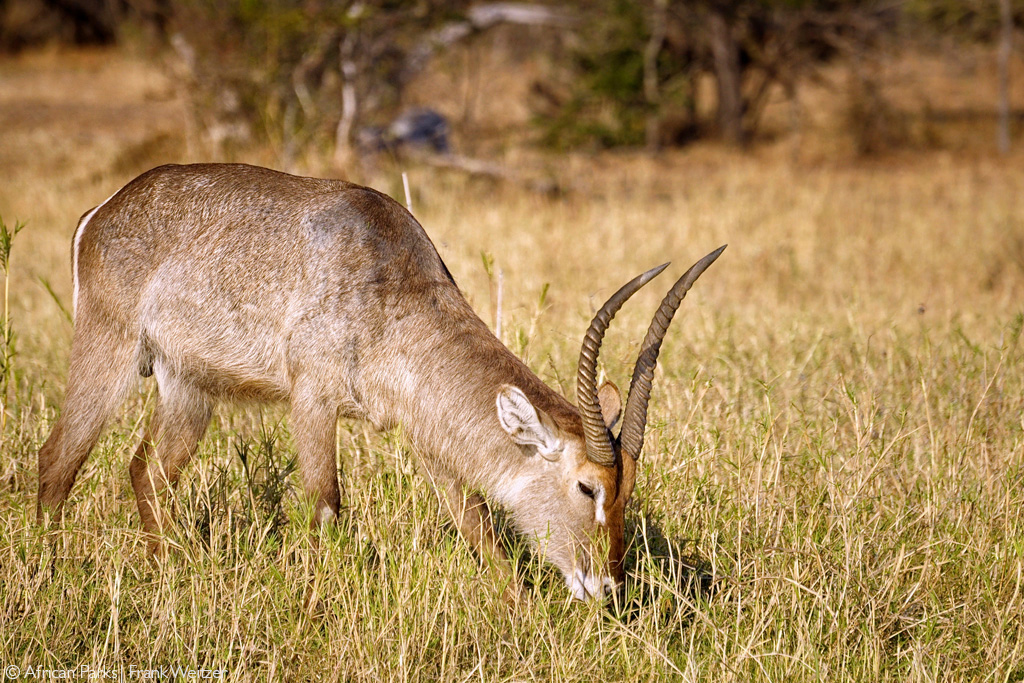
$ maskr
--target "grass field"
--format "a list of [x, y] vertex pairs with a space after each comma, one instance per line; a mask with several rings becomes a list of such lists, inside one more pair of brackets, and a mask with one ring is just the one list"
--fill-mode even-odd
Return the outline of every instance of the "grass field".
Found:
[[[641, 155], [575, 156], [547, 163], [576, 190], [558, 198], [427, 169], [411, 168], [414, 209], [478, 313], [493, 322], [496, 304], [482, 253], [503, 273], [503, 338], [542, 378], [572, 397], [579, 341], [595, 307], [623, 281], [669, 258], [670, 273], [630, 301], [613, 325], [603, 356], [604, 369], [622, 385], [659, 296], [689, 264], [723, 242], [731, 246], [693, 289], [665, 343], [653, 394], [648, 440], [627, 522], [629, 587], [625, 598], [611, 605], [572, 603], [560, 577], [509, 538], [531, 592], [528, 604], [510, 612], [494, 580], [450, 526], [399, 433], [373, 434], [358, 422], [338, 424], [345, 511], [337, 527], [317, 537], [308, 534], [283, 410], [222, 407], [177, 495], [180, 523], [169, 541], [179, 550], [160, 563], [148, 562], [126, 467], [154, 398], [152, 381], [141, 382], [81, 472], [62, 524], [46, 530], [35, 527], [36, 453], [59, 409], [72, 330], [60, 307], [70, 307], [69, 239], [79, 216], [150, 165], [200, 157], [186, 142], [175, 87], [146, 63], [102, 52], [10, 59], [0, 74], [0, 217], [28, 225], [13, 241], [9, 313], [17, 336], [8, 373], [0, 459], [0, 666], [115, 669], [127, 680], [143, 669], [175, 666], [225, 669], [228, 680], [1024, 681], [1024, 251], [1024, 159], [936, 151], [876, 162], [801, 162], [771, 151], [746, 155], [702, 147], [653, 159]], [[365, 178], [395, 196], [402, 191], [397, 171], [383, 167]], [[256, 150], [245, 159], [273, 165], [269, 152]]]

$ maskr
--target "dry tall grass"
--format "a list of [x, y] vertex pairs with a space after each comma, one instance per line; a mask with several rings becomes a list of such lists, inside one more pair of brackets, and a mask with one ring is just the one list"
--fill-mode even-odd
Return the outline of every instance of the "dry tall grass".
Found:
[[[650, 434], [628, 520], [631, 581], [626, 599], [612, 606], [573, 603], [553, 572], [524, 553], [519, 563], [532, 590], [530, 606], [509, 614], [496, 588], [446, 522], [399, 434], [371, 435], [358, 423], [338, 426], [347, 509], [337, 529], [311, 539], [291, 474], [287, 419], [274, 410], [221, 410], [179, 493], [178, 553], [154, 567], [146, 562], [125, 464], [152, 401], [152, 383], [142, 383], [81, 473], [63, 525], [46, 531], [34, 527], [35, 455], [59, 406], [72, 328], [39, 280], [47, 280], [64, 306], [70, 301], [69, 242], [77, 217], [153, 162], [188, 158], [172, 88], [147, 65], [105, 55], [78, 55], [69, 61], [37, 56], [11, 63], [0, 78], [0, 216], [30, 223], [13, 245], [11, 292], [18, 349], [0, 460], [0, 665], [132, 669], [175, 665], [226, 668], [230, 679], [857, 681], [1024, 680], [1024, 349], [1024, 164], [936, 153], [888, 164], [799, 164], [702, 148], [657, 159], [626, 155], [564, 158], [555, 171], [580, 189], [559, 199], [421, 169], [411, 170], [414, 206], [456, 278], [486, 321], [495, 314], [481, 253], [490, 253], [504, 274], [504, 337], [545, 380], [571, 394], [578, 343], [593, 308], [627, 277], [669, 258], [674, 274], [723, 241], [732, 246], [692, 291], [666, 341], [652, 403]], [[608, 375], [622, 381], [665, 280], [637, 296], [615, 321], [603, 359]], [[398, 197], [400, 180], [386, 169], [369, 180]], [[42, 83], [54, 73], [67, 80], [61, 93]]]

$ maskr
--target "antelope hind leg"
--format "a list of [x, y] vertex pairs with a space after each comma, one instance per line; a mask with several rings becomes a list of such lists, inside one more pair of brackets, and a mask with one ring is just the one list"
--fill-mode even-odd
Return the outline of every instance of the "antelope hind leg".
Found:
[[59, 514], [80, 469], [97, 441], [110, 414], [117, 408], [135, 380], [137, 368], [135, 339], [112, 328], [90, 325], [88, 319], [82, 319], [74, 336], [66, 391], [60, 415], [38, 455], [39, 481], [37, 504], [37, 522], [43, 524], [45, 513]]
[[159, 392], [157, 405], [143, 439], [131, 461], [129, 469], [143, 527], [149, 536], [150, 550], [155, 553], [160, 549], [159, 535], [170, 519], [161, 499], [166, 487], [176, 485], [182, 467], [191, 459], [209, 423], [212, 412], [212, 401], [206, 394], [183, 383], [158, 364], [156, 370]]

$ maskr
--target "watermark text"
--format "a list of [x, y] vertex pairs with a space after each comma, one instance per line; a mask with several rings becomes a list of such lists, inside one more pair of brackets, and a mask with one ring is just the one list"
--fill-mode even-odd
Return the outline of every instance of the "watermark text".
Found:
[[129, 665], [125, 667], [99, 667], [87, 664], [80, 664], [74, 667], [56, 666], [47, 667], [7, 665], [2, 668], [5, 680], [46, 681], [63, 681], [74, 680], [97, 681], [179, 681], [227, 680], [227, 668], [215, 668], [193, 667], [177, 665], [147, 666]]

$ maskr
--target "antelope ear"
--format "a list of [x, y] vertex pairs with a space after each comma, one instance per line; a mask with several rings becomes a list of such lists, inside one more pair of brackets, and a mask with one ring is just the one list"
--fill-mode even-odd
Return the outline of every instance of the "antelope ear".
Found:
[[498, 393], [496, 402], [498, 419], [503, 428], [516, 444], [533, 449], [548, 461], [555, 461], [561, 456], [562, 444], [558, 436], [552, 420], [542, 411], [538, 411], [520, 389], [511, 385], [503, 385]]
[[600, 406], [603, 419], [607, 428], [611, 430], [618, 421], [621, 414], [622, 404], [618, 387], [612, 381], [605, 381], [598, 391], [598, 401]]

